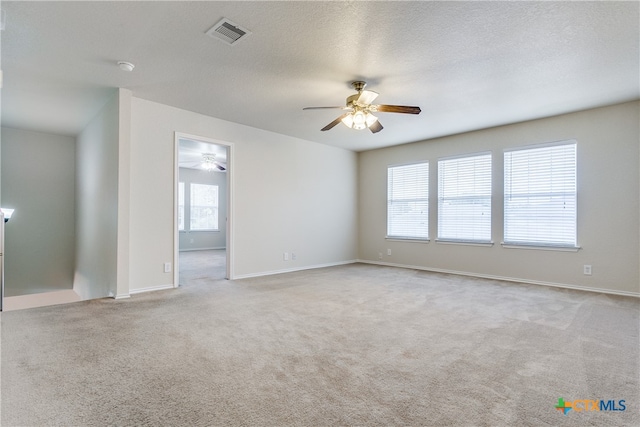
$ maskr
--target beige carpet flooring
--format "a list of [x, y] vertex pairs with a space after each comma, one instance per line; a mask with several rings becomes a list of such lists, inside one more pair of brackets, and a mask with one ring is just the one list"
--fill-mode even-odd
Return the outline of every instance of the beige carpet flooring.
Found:
[[180, 285], [187, 285], [195, 280], [207, 280], [224, 279], [226, 276], [226, 250], [222, 249], [220, 250], [184, 251], [179, 253], [179, 281]]
[[[193, 278], [180, 288], [137, 295], [127, 300], [106, 299], [2, 313], [1, 426], [338, 426], [443, 426], [480, 425], [503, 426], [591, 425], [596, 426], [640, 426], [639, 357], [639, 299], [359, 264], [234, 281]], [[626, 400], [625, 412], [569, 412], [566, 416], [554, 408], [560, 396], [567, 401], [579, 399]]]

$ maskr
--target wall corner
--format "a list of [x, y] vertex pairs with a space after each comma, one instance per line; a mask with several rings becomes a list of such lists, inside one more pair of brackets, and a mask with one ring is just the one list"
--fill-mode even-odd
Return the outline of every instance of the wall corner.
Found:
[[129, 295], [130, 283], [130, 186], [131, 131], [132, 95], [131, 90], [120, 88], [118, 92], [118, 193], [117, 198], [118, 202], [117, 225], [117, 255], [116, 298]]

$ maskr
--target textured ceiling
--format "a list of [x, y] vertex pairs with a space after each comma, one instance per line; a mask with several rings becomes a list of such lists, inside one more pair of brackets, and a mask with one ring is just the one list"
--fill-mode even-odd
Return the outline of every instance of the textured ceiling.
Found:
[[[290, 2], [1, 2], [6, 14], [6, 29], [2, 33], [2, 125], [76, 135], [104, 103], [115, 87], [130, 88], [135, 96], [270, 131], [358, 151], [404, 143], [622, 102], [639, 98], [639, 2]], [[302, 111], [302, 107], [341, 105], [353, 91], [348, 83], [357, 79], [367, 80], [369, 89], [380, 93], [376, 103], [421, 106], [420, 116], [385, 113], [378, 114], [385, 129], [377, 134], [349, 129], [340, 124], [327, 133], [319, 130], [340, 114], [339, 110]], [[205, 34], [223, 16], [250, 30], [252, 34], [232, 47]], [[132, 73], [122, 72], [115, 64], [122, 59], [137, 65]]]

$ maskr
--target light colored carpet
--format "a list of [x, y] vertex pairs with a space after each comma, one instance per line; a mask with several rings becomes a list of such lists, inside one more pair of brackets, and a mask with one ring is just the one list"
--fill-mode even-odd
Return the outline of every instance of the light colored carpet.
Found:
[[226, 250], [221, 249], [217, 250], [184, 251], [179, 253], [179, 285], [186, 285], [195, 280], [203, 280], [224, 279], [226, 276]]
[[[169, 426], [258, 426], [409, 425], [413, 426], [476, 425], [511, 426], [572, 425], [640, 425], [638, 299], [392, 268], [356, 264], [238, 281], [195, 279], [178, 289], [136, 295], [128, 300], [107, 299], [2, 313], [2, 426]], [[585, 399], [626, 400], [626, 412], [569, 412], [566, 416], [554, 408], [560, 396], [567, 400]]]

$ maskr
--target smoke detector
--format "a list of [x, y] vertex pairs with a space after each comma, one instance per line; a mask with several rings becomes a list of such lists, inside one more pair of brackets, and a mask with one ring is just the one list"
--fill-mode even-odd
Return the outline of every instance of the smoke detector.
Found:
[[205, 33], [211, 37], [218, 39], [230, 45], [237, 43], [240, 40], [251, 34], [250, 31], [234, 23], [226, 18], [223, 18]]
[[131, 72], [135, 67], [135, 65], [129, 62], [123, 61], [119, 61], [117, 64], [121, 70]]

